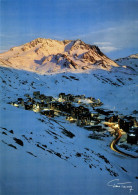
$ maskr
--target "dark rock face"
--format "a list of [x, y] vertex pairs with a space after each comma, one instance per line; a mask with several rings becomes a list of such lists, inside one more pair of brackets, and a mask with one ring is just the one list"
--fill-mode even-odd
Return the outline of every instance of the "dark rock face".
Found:
[[76, 155], [77, 157], [81, 157], [81, 153], [78, 153], [77, 151]]
[[13, 130], [8, 131], [12, 134], [14, 134]]
[[72, 67], [76, 69], [78, 66], [78, 65], [65, 54], [63, 54], [59, 53], [59, 54], [53, 56], [52, 61], [54, 58], [57, 62], [57, 64], [61, 64], [63, 60], [63, 63], [64, 61], [63, 66], [67, 68], [72, 68]]
[[8, 146], [13, 147], [11, 148], [17, 149], [16, 146], [12, 145], [13, 144], [8, 144]]
[[22, 146], [24, 145], [22, 140], [15, 138], [13, 138], [16, 143]]
[[104, 55], [98, 47], [94, 45], [90, 45], [90, 48], [101, 56], [105, 56]]
[[97, 62], [96, 61], [93, 56], [92, 56], [90, 52], [87, 52], [83, 54], [82, 58], [87, 60], [93, 63]]
[[72, 132], [68, 131], [65, 129], [63, 129], [62, 133], [67, 136], [67, 137], [72, 138], [75, 136]]

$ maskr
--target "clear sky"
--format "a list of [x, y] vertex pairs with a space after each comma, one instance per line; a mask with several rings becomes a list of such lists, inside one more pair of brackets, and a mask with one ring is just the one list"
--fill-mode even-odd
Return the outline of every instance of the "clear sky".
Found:
[[138, 0], [0, 0], [0, 53], [11, 48], [11, 47], [20, 45], [39, 37], [46, 38], [56, 39], [60, 40], [69, 39], [69, 40], [80, 39], [87, 43], [91, 44], [95, 44], [99, 46], [103, 52], [113, 59], [120, 57], [124, 57], [134, 53], [138, 53]]

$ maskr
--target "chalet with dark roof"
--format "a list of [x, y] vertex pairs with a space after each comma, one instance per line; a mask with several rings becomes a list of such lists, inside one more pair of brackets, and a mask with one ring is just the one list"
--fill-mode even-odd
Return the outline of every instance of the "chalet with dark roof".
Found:
[[131, 126], [132, 127], [134, 123], [134, 122], [129, 120], [126, 118], [120, 117], [118, 120], [118, 124], [120, 129], [122, 129], [126, 132], [128, 132]]
[[34, 97], [37, 98], [40, 96], [40, 91], [34, 91], [33, 94]]
[[118, 122], [118, 115], [111, 114], [105, 117], [105, 121], [110, 122]]
[[127, 143], [133, 144], [137, 144], [138, 142], [138, 127], [134, 127], [134, 126], [130, 128], [128, 133], [127, 136]]
[[46, 111], [41, 111], [41, 114], [49, 117], [54, 117], [54, 110], [44, 110]]
[[65, 95], [65, 93], [60, 93], [59, 96], [59, 98], [64, 99]]

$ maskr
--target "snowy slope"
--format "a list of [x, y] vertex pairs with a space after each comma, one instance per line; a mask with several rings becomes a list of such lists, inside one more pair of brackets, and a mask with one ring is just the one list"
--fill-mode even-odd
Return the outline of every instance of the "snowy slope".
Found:
[[133, 70], [137, 72], [138, 70], [138, 54], [135, 54], [124, 58], [121, 58], [114, 61], [125, 68], [127, 67], [128, 69]]
[[[111, 71], [101, 70], [94, 70], [88, 73], [72, 73], [68, 72], [64, 73], [47, 75], [41, 75], [31, 72], [2, 67], [0, 73], [1, 90], [0, 97], [0, 156], [0, 186], [1, 194], [69, 194], [89, 194], [130, 194], [129, 188], [127, 189], [108, 186], [108, 182], [117, 178], [121, 182], [133, 182], [130, 184], [133, 188], [131, 194], [137, 194], [138, 190], [137, 185], [138, 171], [137, 166], [138, 160], [124, 156], [113, 151], [109, 147], [113, 137], [108, 131], [95, 134], [99, 135], [100, 139], [91, 139], [90, 136], [93, 132], [77, 126], [68, 122], [64, 117], [59, 117], [49, 118], [36, 113], [11, 106], [8, 102], [12, 101], [16, 101], [18, 97], [24, 97], [25, 92], [32, 96], [33, 92], [38, 90], [42, 93], [56, 97], [62, 92], [77, 95], [85, 94], [87, 97], [91, 96], [102, 101], [104, 103], [103, 107], [113, 110], [120, 114], [136, 116], [134, 110], [138, 110], [137, 105], [137, 70], [127, 67], [129, 60], [122, 60], [119, 67], [114, 67]], [[69, 137], [66, 131], [73, 133], [74, 137]], [[137, 62], [133, 59], [133, 64], [130, 63], [131, 67]]]

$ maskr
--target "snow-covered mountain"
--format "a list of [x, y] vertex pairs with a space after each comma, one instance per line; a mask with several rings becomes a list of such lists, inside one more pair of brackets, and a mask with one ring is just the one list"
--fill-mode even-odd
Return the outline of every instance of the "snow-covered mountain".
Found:
[[103, 69], [110, 70], [112, 66], [113, 66], [117, 67], [118, 65], [113, 61], [103, 54], [97, 46], [93, 45], [89, 45], [80, 40], [72, 41], [67, 40], [61, 41], [54, 40], [41, 38], [39, 38], [32, 41], [21, 46], [12, 48], [7, 52], [0, 54], [0, 61], [3, 65], [18, 69], [22, 69], [39, 73], [43, 74], [46, 73], [54, 73], [67, 71], [72, 72], [70, 71], [79, 72], [84, 72], [84, 70], [99, 69]]
[[120, 59], [115, 60], [115, 62], [122, 66], [122, 67], [130, 69], [137, 72], [138, 70], [138, 54], [135, 54], [131, 55], [127, 57], [123, 58], [118, 58]]
[[[85, 94], [86, 97], [92, 97], [99, 100], [103, 103], [102, 107], [112, 111], [116, 114], [120, 115], [122, 114], [137, 117], [138, 106], [137, 101], [138, 94], [137, 87], [137, 72], [138, 60], [135, 56], [119, 59], [114, 62], [106, 57], [99, 51], [97, 47], [87, 45], [80, 41], [68, 41], [60, 42], [42, 39], [37, 40], [19, 47], [12, 49], [4, 54], [0, 54], [1, 61], [0, 74], [0, 87], [1, 91], [0, 96], [0, 172], [0, 194], [66, 194], [71, 195], [82, 194], [123, 194], [138, 194], [137, 184], [138, 174], [137, 168], [138, 158], [133, 158], [119, 154], [110, 149], [110, 144], [114, 137], [111, 133], [111, 128], [105, 128], [102, 132], [88, 130], [66, 120], [64, 116], [58, 116], [51, 118], [32, 111], [26, 110], [12, 106], [9, 102], [16, 102], [17, 98], [24, 98], [26, 93], [32, 97], [34, 91], [40, 91], [41, 94], [58, 98], [59, 93], [63, 93], [77, 95], [81, 95]], [[132, 192], [129, 187], [120, 187], [116, 188], [108, 183], [114, 180], [121, 183], [130, 182], [128, 186], [132, 186]], [[73, 63], [78, 64], [76, 69], [69, 65], [71, 59]], [[66, 69], [63, 65], [66, 57], [68, 65]], [[96, 62], [92, 65], [92, 54]], [[100, 59], [103, 60], [101, 65], [97, 65]], [[46, 74], [48, 70], [55, 74]], [[52, 69], [55, 67], [60, 66], [60, 69]], [[86, 65], [89, 71], [84, 71]], [[83, 104], [89, 108], [85, 101]], [[135, 151], [138, 151], [137, 146], [135, 146]], [[43, 45], [41, 41], [47, 43]], [[80, 63], [82, 59], [84, 62]]]

